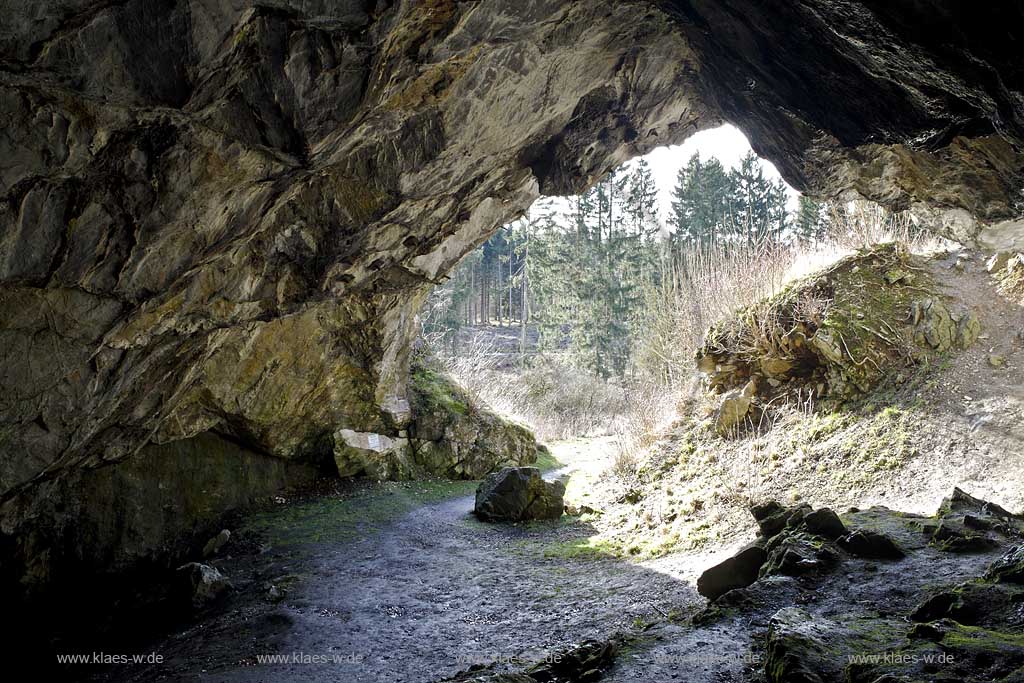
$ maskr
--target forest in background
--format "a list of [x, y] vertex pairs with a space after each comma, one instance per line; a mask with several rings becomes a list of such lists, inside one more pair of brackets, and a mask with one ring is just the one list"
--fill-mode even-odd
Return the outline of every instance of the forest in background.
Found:
[[820, 203], [801, 196], [794, 211], [789, 211], [786, 185], [766, 178], [759, 159], [750, 152], [735, 169], [727, 171], [718, 160], [693, 156], [678, 173], [668, 217], [658, 217], [656, 187], [649, 165], [642, 159], [609, 174], [587, 192], [575, 197], [541, 201], [528, 216], [500, 229], [456, 268], [446, 282], [435, 288], [420, 314], [422, 337], [432, 356], [468, 390], [495, 409], [532, 427], [542, 439], [613, 433], [621, 461], [629, 464], [673, 415], [677, 403], [694, 388], [694, 356], [708, 328], [761, 299], [777, 293], [791, 280], [819, 269], [860, 248], [886, 241], [900, 241], [910, 248], [923, 238], [907, 213], [891, 213], [868, 201]]
[[559, 206], [550, 200], [531, 212], [531, 216], [504, 227], [463, 261], [445, 284], [434, 291], [421, 317], [424, 335], [443, 352], [456, 355], [460, 328], [484, 324], [520, 328], [520, 352], [565, 350], [573, 365], [603, 379], [635, 377], [639, 372], [667, 380], [671, 374], [650, 333], [667, 294], [695, 275], [694, 261], [706, 261], [713, 253], [770, 252], [782, 245], [819, 243], [829, 232], [829, 212], [821, 203], [801, 196], [797, 212], [788, 212], [785, 183], [766, 179], [759, 157], [750, 152], [734, 170], [726, 170], [717, 159], [702, 160], [696, 153], [680, 171], [672, 197], [672, 211], [664, 222], [657, 213], [657, 189], [649, 166], [642, 158], [624, 170], [613, 171], [591, 189]]

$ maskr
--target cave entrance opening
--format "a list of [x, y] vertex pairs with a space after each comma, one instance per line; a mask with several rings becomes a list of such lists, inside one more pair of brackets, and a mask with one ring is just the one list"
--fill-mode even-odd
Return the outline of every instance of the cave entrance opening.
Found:
[[498, 410], [528, 424], [545, 440], [623, 432], [639, 421], [648, 429], [665, 417], [652, 407], [672, 404], [654, 397], [673, 393], [689, 375], [693, 348], [709, 324], [740, 297], [774, 288], [781, 274], [751, 266], [755, 261], [777, 261], [790, 247], [822, 241], [825, 230], [825, 206], [802, 197], [783, 180], [773, 164], [758, 157], [741, 131], [728, 124], [692, 135], [683, 145], [657, 148], [614, 169], [587, 191], [573, 197], [543, 197], [520, 219], [503, 227], [464, 260], [430, 296], [420, 315], [422, 336], [430, 350], [467, 389]]
[[616, 440], [619, 450], [638, 451], [673, 417], [682, 392], [694, 391], [694, 358], [710, 326], [858, 248], [893, 239], [908, 240], [919, 234], [908, 214], [893, 214], [866, 202], [819, 202], [790, 188], [773, 164], [757, 156], [740, 129], [726, 125], [694, 134], [683, 145], [657, 148], [612, 170], [588, 190], [573, 197], [542, 197], [522, 218], [497, 230], [486, 242], [468, 255], [430, 295], [420, 315], [422, 346], [472, 394], [499, 412], [530, 426], [542, 440], [603, 436]]

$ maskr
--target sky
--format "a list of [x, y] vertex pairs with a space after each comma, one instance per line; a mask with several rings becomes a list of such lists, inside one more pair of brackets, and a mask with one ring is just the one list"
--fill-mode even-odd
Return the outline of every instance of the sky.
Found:
[[[747, 139], [741, 131], [733, 126], [727, 124], [717, 128], [709, 129], [695, 134], [686, 140], [682, 145], [659, 147], [642, 157], [650, 165], [658, 190], [659, 219], [664, 223], [671, 212], [671, 194], [676, 182], [678, 172], [695, 152], [699, 152], [702, 159], [717, 158], [727, 170], [739, 166], [741, 158], [752, 149]], [[766, 177], [771, 180], [782, 178], [772, 163], [762, 159], [761, 163]], [[799, 193], [787, 185], [789, 197], [789, 210], [795, 211], [798, 204]], [[635, 158], [624, 166], [628, 168], [636, 162]]]

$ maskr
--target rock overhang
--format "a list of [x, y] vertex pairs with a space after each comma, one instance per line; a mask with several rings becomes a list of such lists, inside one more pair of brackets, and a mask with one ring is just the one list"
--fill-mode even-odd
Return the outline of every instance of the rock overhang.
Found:
[[59, 527], [60, 507], [45, 502], [45, 483], [136, 458], [151, 444], [175, 444], [206, 433], [221, 433], [271, 457], [304, 459], [340, 430], [395, 434], [410, 420], [406, 387], [416, 310], [431, 285], [501, 224], [521, 214], [538, 195], [576, 193], [630, 157], [729, 120], [799, 189], [834, 198], [851, 193], [918, 213], [934, 230], [991, 245], [1020, 242], [1024, 172], [1024, 72], [1013, 49], [1024, 30], [1022, 11], [1009, 2], [981, 5], [833, 0], [768, 5], [750, 0], [682, 0], [617, 3], [481, 1], [299, 3], [151, 2], [136, 0], [117, 4], [37, 3], [12, 8], [0, 34], [0, 107], [10, 123], [0, 149], [0, 330], [6, 351], [0, 418], [8, 456], [1, 473], [3, 531], [32, 539], [36, 525]]

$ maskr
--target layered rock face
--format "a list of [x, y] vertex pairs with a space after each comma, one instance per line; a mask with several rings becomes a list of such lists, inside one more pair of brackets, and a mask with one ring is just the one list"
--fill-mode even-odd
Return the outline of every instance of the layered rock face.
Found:
[[[6, 578], [45, 580], [62, 558], [103, 567], [123, 541], [104, 532], [85, 544], [75, 530], [125, 498], [134, 499], [163, 472], [165, 489], [203, 485], [147, 463], [167, 452], [186, 471], [202, 470], [205, 438], [233, 445], [259, 481], [239, 484], [255, 493], [308, 476], [301, 463], [331, 458], [340, 434], [372, 434], [394, 440], [416, 425], [405, 390], [416, 312], [425, 294], [459, 259], [540, 195], [578, 192], [625, 159], [728, 120], [740, 126], [796, 187], [827, 196], [849, 191], [919, 212], [939, 231], [994, 243], [1020, 240], [1024, 68], [1016, 55], [1024, 25], [1019, 7], [999, 2], [967, 9], [941, 2], [828, 1], [773, 7], [747, 0], [673, 2], [455, 1], [131, 0], [114, 3], [50, 0], [6, 5], [0, 35], [0, 108], [6, 125], [0, 141], [0, 449], [0, 525]], [[168, 501], [167, 525], [137, 546], [162, 547], [193, 520], [189, 507]], [[136, 483], [122, 467], [154, 480], [95, 493], [86, 481], [97, 475]], [[76, 522], [75, 510], [94, 510]]]
[[976, 240], [990, 248], [1008, 248], [1024, 239], [1021, 141], [1024, 136], [1024, 64], [1014, 56], [1024, 31], [1020, 6], [992, 2], [983, 7], [938, 0], [837, 0], [761, 3], [754, 0], [677, 0], [668, 3], [701, 61], [700, 77], [706, 99], [718, 113], [744, 130], [758, 154], [772, 160], [794, 188], [832, 197], [849, 191], [897, 209], [912, 209], [928, 227], [959, 240]]

